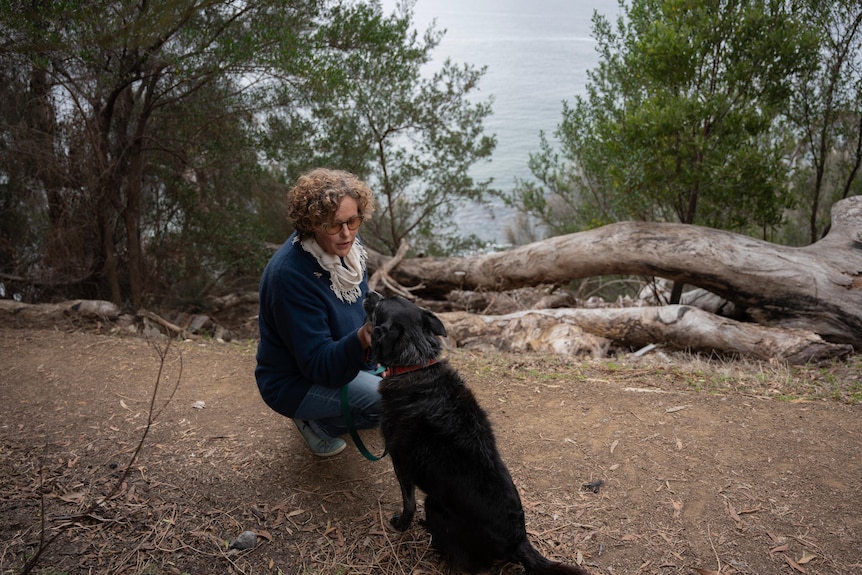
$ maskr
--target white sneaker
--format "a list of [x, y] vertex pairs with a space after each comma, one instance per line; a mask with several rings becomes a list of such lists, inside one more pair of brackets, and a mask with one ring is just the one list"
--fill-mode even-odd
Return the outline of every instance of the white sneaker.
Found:
[[324, 439], [318, 436], [310, 426], [307, 421], [298, 419], [292, 419], [297, 427], [312, 453], [320, 457], [328, 457], [336, 455], [342, 452], [346, 447], [346, 442], [340, 438], [328, 439]]

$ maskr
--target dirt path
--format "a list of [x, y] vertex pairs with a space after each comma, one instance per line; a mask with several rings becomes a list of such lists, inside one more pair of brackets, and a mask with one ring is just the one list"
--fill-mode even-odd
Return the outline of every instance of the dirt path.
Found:
[[[387, 529], [388, 517], [399, 508], [399, 493], [389, 461], [367, 462], [352, 447], [332, 460], [317, 460], [306, 452], [290, 423], [268, 410], [259, 398], [253, 381], [254, 343], [182, 342], [170, 347], [154, 405], [159, 414], [117, 495], [92, 508], [120, 480], [145, 430], [160, 361], [156, 347], [139, 338], [71, 331], [0, 328], [0, 574], [17, 573], [39, 543], [43, 508], [48, 535], [60, 534], [41, 556], [36, 573], [266, 573], [448, 573], [430, 549], [427, 535], [418, 524], [402, 535]], [[596, 362], [453, 352], [450, 356], [492, 418], [502, 453], [523, 496], [531, 539], [550, 558], [585, 564], [595, 574], [785, 573], [862, 574], [862, 422], [860, 362], [799, 370], [757, 365]], [[259, 533], [257, 547], [247, 551], [227, 550], [226, 543], [247, 529]], [[583, 483], [604, 481], [597, 493], [582, 489]], [[380, 451], [379, 437], [365, 434], [373, 451]], [[510, 565], [502, 573], [520, 572]]]

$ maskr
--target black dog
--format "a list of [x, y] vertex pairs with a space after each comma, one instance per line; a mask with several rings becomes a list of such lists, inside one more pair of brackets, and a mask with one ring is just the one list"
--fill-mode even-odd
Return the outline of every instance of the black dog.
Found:
[[370, 291], [363, 306], [373, 327], [372, 357], [387, 368], [379, 388], [382, 398], [381, 430], [403, 495], [403, 511], [390, 519], [395, 528], [403, 532], [411, 524], [416, 508], [415, 487], [425, 492], [425, 524], [432, 537], [432, 546], [453, 565], [472, 573], [489, 569], [494, 562], [519, 562], [529, 573], [587, 575], [583, 569], [552, 562], [540, 555], [527, 539], [523, 508], [516, 488], [499, 454], [489, 420], [455, 369], [445, 360], [437, 360], [441, 350], [440, 336], [447, 335], [442, 322], [433, 314], [398, 296], [386, 299]]

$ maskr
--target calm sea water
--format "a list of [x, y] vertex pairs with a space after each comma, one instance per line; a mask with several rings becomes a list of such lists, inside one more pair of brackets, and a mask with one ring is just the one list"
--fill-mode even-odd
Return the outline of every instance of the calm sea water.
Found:
[[[584, 94], [588, 71], [597, 65], [596, 43], [591, 36], [591, 21], [595, 10], [614, 22], [619, 13], [618, 0], [418, 0], [414, 9], [414, 19], [418, 30], [423, 31], [436, 19], [436, 28], [447, 30], [443, 40], [433, 54], [436, 65], [449, 56], [453, 61], [488, 67], [480, 85], [480, 96], [494, 95], [493, 115], [486, 120], [486, 133], [497, 135], [497, 147], [491, 162], [474, 168], [473, 175], [478, 178], [494, 177], [494, 187], [507, 191], [513, 188], [516, 178], [532, 179], [527, 163], [530, 153], [538, 151], [540, 130], [551, 136], [562, 116], [562, 101]], [[495, 205], [491, 214], [483, 207], [465, 206], [459, 213], [458, 228], [476, 233], [486, 240], [505, 244], [505, 228], [513, 223], [514, 215], [502, 205]], [[381, 0], [384, 11], [395, 9], [396, 0]]]

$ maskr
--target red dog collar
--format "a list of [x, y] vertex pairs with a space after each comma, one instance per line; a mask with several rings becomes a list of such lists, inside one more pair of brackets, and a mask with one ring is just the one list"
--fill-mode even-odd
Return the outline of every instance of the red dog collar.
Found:
[[425, 363], [411, 366], [399, 366], [386, 369], [382, 374], [383, 378], [394, 376], [421, 369], [437, 363], [437, 359], [432, 359]]

